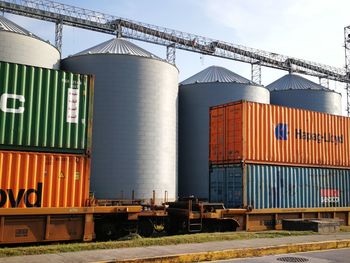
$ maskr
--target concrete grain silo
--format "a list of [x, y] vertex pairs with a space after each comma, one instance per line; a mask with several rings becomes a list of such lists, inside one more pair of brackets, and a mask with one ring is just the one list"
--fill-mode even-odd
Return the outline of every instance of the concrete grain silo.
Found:
[[134, 197], [138, 199], [148, 199], [152, 197], [152, 190], [156, 191], [157, 203], [164, 199], [165, 192], [167, 192], [169, 200], [174, 200], [177, 195], [177, 108], [178, 86], [178, 71], [176, 67], [162, 60], [145, 50], [123, 39], [115, 38], [62, 60], [62, 67], [68, 71], [95, 74], [94, 114], [91, 189], [99, 199], [130, 199], [134, 190]]
[[211, 66], [180, 83], [179, 92], [179, 196], [186, 196], [193, 195], [203, 198], [209, 198], [209, 170], [208, 166], [209, 148], [209, 107], [221, 104], [240, 100], [244, 100], [265, 103], [269, 103], [270, 99], [269, 91], [265, 88], [250, 81], [224, 68], [215, 66]]
[[0, 61], [10, 62], [15, 63], [28, 65], [54, 69], [59, 69], [60, 53], [55, 47], [23, 28], [19, 26], [2, 16], [0, 16]]
[[313, 82], [296, 74], [287, 74], [265, 87], [270, 90], [271, 98], [271, 104], [284, 106], [304, 109], [338, 115], [342, 115], [341, 104], [341, 94]]

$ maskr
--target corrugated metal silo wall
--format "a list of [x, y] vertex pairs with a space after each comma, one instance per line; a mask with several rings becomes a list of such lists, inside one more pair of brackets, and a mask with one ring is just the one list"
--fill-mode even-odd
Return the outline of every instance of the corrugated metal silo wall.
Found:
[[271, 104], [277, 105], [297, 108], [321, 112], [338, 115], [342, 115], [341, 95], [335, 92], [330, 91], [318, 90], [312, 90], [291, 90], [271, 91]]
[[178, 71], [174, 66], [158, 60], [126, 55], [101, 54], [99, 55], [86, 55], [66, 58], [62, 63], [65, 69], [77, 72], [90, 72], [96, 76], [95, 89], [93, 144], [91, 190], [95, 192], [97, 198], [130, 198], [133, 190], [136, 198], [148, 199], [152, 197], [152, 191], [155, 190], [158, 201], [162, 200], [166, 190], [171, 201], [177, 197], [177, 119]]
[[16, 33], [8, 32], [4, 31], [0, 31], [0, 61], [4, 61], [8, 62], [17, 63], [35, 66], [39, 67], [55, 69], [59, 69], [60, 63], [60, 52], [53, 46], [41, 40], [31, 37]]
[[212, 202], [224, 202], [227, 207], [245, 207], [250, 206], [255, 209], [276, 208], [304, 208], [337, 207], [348, 207], [350, 203], [350, 169], [345, 169], [281, 166], [258, 164], [246, 164], [243, 168], [241, 165], [219, 166], [212, 166], [210, 173], [210, 193]]
[[209, 107], [238, 100], [244, 100], [265, 103], [269, 103], [270, 100], [269, 91], [262, 87], [247, 84], [227, 83], [197, 83], [199, 84], [180, 85], [179, 92], [179, 196], [185, 196], [194, 195], [198, 197], [209, 198], [209, 170], [208, 166], [209, 146]]

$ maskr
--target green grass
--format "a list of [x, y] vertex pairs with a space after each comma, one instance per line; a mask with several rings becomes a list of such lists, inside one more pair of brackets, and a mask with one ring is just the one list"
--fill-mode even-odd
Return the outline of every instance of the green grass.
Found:
[[45, 254], [51, 253], [74, 252], [87, 250], [106, 249], [110, 249], [134, 247], [168, 245], [195, 243], [201, 243], [213, 241], [239, 240], [259, 238], [273, 238], [289, 236], [296, 236], [314, 234], [314, 232], [308, 231], [291, 232], [287, 231], [266, 231], [264, 232], [237, 232], [215, 233], [204, 233], [185, 235], [169, 236], [165, 237], [143, 238], [136, 238], [132, 240], [120, 241], [99, 242], [83, 243], [76, 243], [52, 245], [47, 245], [6, 248], [0, 248], [0, 257], [15, 256]]
[[350, 232], [350, 226], [340, 226], [340, 232]]

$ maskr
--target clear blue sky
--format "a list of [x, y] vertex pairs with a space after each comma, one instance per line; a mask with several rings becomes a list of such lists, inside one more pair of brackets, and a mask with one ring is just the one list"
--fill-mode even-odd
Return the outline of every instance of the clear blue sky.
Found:
[[[108, 0], [76, 0], [56, 0], [59, 2], [94, 10], [121, 17], [201, 35], [212, 38], [292, 56], [339, 67], [344, 67], [343, 27], [350, 24], [350, 0], [286, 0], [282, 1], [276, 0], [184, 0], [169, 1], [153, 0], [120, 0], [116, 1]], [[238, 62], [205, 56], [184, 51], [177, 51], [177, 65], [180, 71], [180, 81], [211, 65], [223, 66], [245, 77], [250, 79], [250, 65]], [[112, 36], [64, 26], [63, 51], [63, 57], [76, 53], [111, 38]], [[11, 15], [5, 15], [15, 22], [23, 26], [39, 36], [54, 43], [54, 24]], [[264, 69], [262, 77], [263, 84], [267, 85], [286, 73], [276, 70]], [[158, 46], [132, 41], [161, 57], [165, 57], [165, 47]], [[341, 89], [342, 85], [332, 83], [331, 88]]]

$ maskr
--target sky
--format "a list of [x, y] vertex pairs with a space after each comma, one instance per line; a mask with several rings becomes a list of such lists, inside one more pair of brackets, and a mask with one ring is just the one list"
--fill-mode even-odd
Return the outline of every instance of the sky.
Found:
[[[93, 10], [120, 17], [203, 36], [245, 46], [339, 67], [344, 67], [345, 62], [344, 43], [344, 27], [350, 25], [350, 1], [346, 0], [263, 0], [178, 0], [174, 1], [156, 0], [98, 0], [55, 0], [58, 2]], [[250, 65], [245, 63], [202, 55], [185, 51], [176, 50], [176, 64], [179, 70], [179, 80], [181, 81], [212, 65], [222, 66], [250, 79]], [[113, 36], [65, 26], [63, 32], [63, 45], [62, 56], [65, 57], [73, 54], [112, 38]], [[54, 43], [54, 37], [55, 29], [54, 24], [13, 15], [5, 14], [5, 16], [44, 39]], [[267, 85], [287, 73], [286, 72], [267, 68], [262, 69], [262, 84]], [[164, 59], [166, 55], [166, 47], [136, 41], [131, 41]], [[345, 102], [344, 85], [336, 82], [331, 82], [330, 88], [343, 93], [343, 100]], [[309, 78], [317, 83], [317, 79]]]

